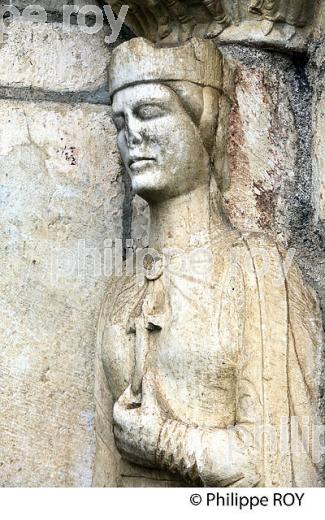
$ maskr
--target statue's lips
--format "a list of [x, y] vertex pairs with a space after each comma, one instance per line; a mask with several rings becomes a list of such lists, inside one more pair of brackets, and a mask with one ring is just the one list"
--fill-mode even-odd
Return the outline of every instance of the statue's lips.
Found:
[[141, 157], [133, 159], [130, 159], [129, 163], [129, 167], [131, 171], [138, 171], [149, 166], [153, 166], [151, 165], [157, 161], [153, 158]]

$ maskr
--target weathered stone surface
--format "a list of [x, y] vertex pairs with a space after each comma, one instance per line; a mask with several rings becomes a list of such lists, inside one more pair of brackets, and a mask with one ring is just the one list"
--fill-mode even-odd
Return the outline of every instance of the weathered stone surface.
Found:
[[[225, 153], [226, 161], [225, 175], [220, 180], [220, 187], [223, 195], [225, 211], [234, 226], [244, 232], [267, 230], [276, 232], [281, 241], [286, 244], [291, 236], [290, 221], [291, 204], [298, 180], [297, 163], [299, 131], [296, 124], [293, 95], [294, 83], [294, 67], [289, 58], [273, 57], [265, 51], [230, 49], [223, 47], [224, 56], [228, 59], [234, 72], [235, 87], [229, 118], [229, 128], [227, 132], [225, 151], [218, 149], [218, 153]], [[148, 242], [149, 214], [146, 203], [136, 196], [133, 202], [132, 236], [136, 244], [146, 246]]]
[[[110, 87], [113, 119], [117, 128], [119, 150], [135, 193], [148, 202], [150, 210], [149, 250], [142, 274], [127, 263], [124, 272], [112, 277], [101, 311], [98, 332], [96, 403], [98, 449], [96, 459], [96, 474], [103, 478], [109, 465], [101, 445], [111, 446], [113, 429], [115, 444], [124, 464], [115, 454], [114, 475], [119, 486], [131, 478], [134, 463], [144, 484], [149, 479], [162, 486], [175, 485], [175, 476], [180, 485], [259, 487], [317, 486], [320, 482], [315, 431], [319, 428], [318, 389], [323, 332], [319, 302], [316, 294], [305, 282], [295, 262], [274, 236], [275, 208], [281, 183], [285, 186], [284, 176], [295, 178], [295, 163], [300, 151], [291, 106], [284, 104], [282, 113], [278, 108], [280, 96], [293, 97], [284, 81], [292, 62], [263, 59], [265, 70], [247, 70], [239, 60], [236, 74], [230, 74], [227, 62], [213, 44], [194, 40], [181, 47], [161, 50], [139, 37], [115, 49], [110, 65]], [[235, 228], [225, 216], [220, 188], [224, 191], [236, 182], [238, 191], [229, 194], [234, 206], [227, 210], [236, 222]], [[229, 169], [223, 157], [225, 146], [229, 142], [228, 125], [230, 129]], [[259, 229], [272, 230], [273, 234], [250, 232], [255, 223]], [[275, 65], [275, 76], [266, 80]], [[251, 212], [239, 227], [240, 218]], [[271, 433], [271, 438], [263, 437], [262, 431]], [[307, 430], [301, 433], [308, 417]]]
[[134, 248], [143, 248], [148, 246], [148, 242], [150, 218], [148, 203], [136, 195], [135, 196], [132, 201], [132, 215], [131, 234], [133, 242]]
[[325, 78], [324, 68], [325, 64], [325, 47], [324, 42], [317, 45], [312, 55], [311, 65], [313, 81], [313, 106], [312, 110], [313, 124], [313, 177], [314, 199], [314, 204], [316, 212], [316, 222], [325, 220], [325, 133], [325, 94], [324, 92]]
[[98, 6], [99, 4], [100, 3], [95, 0], [73, 0], [73, 4], [80, 7], [81, 8], [85, 6]]
[[0, 486], [91, 486], [94, 452], [94, 402], [93, 398], [95, 325], [105, 285], [103, 266], [105, 239], [121, 237], [123, 196], [115, 138], [109, 110], [101, 106], [0, 101], [0, 192], [1, 214], [0, 336], [1, 340], [0, 359]]
[[316, 213], [316, 219], [320, 218], [321, 220], [325, 221], [325, 151], [324, 147], [325, 131], [325, 95], [323, 90], [321, 95], [317, 102], [314, 115], [315, 119], [315, 125], [314, 129], [315, 133], [314, 138], [314, 167], [315, 165], [314, 174], [315, 203]]
[[[238, 0], [234, 2], [230, 0], [195, 0], [188, 2], [181, 0], [166, 0], [162, 2], [155, 0], [130, 0], [127, 4], [129, 8], [127, 22], [138, 36], [143, 36], [155, 42], [163, 41], [173, 43], [184, 42], [192, 36], [215, 38], [218, 43], [237, 43], [241, 42], [275, 48], [301, 50], [306, 48], [309, 35], [312, 29], [312, 23], [318, 2], [314, 0]], [[104, 0], [118, 12], [121, 4], [118, 0]]]
[[[292, 105], [292, 85], [290, 79], [290, 72], [293, 68], [289, 60], [273, 58], [267, 53], [257, 53], [248, 51], [242, 54], [237, 50], [233, 55], [233, 63], [236, 85], [234, 99], [231, 109], [226, 153], [229, 177], [224, 179], [223, 192], [226, 211], [234, 226], [244, 231], [259, 230], [277, 230], [285, 242], [290, 234], [288, 215], [288, 202], [286, 198], [291, 191], [297, 174], [296, 170], [297, 144], [298, 138], [295, 117]], [[225, 55], [231, 57], [225, 50]]]
[[[98, 243], [103, 258], [105, 238], [126, 237], [131, 230], [135, 246], [148, 246], [149, 212], [147, 203], [138, 197], [124, 196], [112, 127], [107, 109], [85, 105], [71, 106], [49, 103], [0, 102], [0, 204], [2, 229], [0, 254], [3, 270], [1, 281], [0, 417], [0, 486], [91, 485], [94, 454], [93, 412], [94, 338], [98, 309], [106, 281], [92, 270], [97, 255], [93, 249]], [[324, 144], [325, 122], [322, 39], [324, 35], [325, 11], [323, 1], [312, 26], [318, 52], [311, 48], [313, 66], [317, 72], [311, 76], [303, 55], [284, 56], [274, 52], [253, 50], [258, 46], [288, 50], [305, 50], [310, 26], [294, 28], [295, 5], [305, 2], [278, 0], [274, 6], [281, 4], [287, 23], [274, 21], [275, 11], [266, 19], [265, 13], [247, 13], [247, 5], [255, 3], [260, 10], [266, 1], [223, 2], [235, 23], [229, 26], [221, 25], [217, 41], [236, 67], [236, 91], [230, 117], [227, 176], [222, 180], [224, 202], [232, 222], [240, 230], [272, 230], [281, 241], [289, 245], [305, 276], [317, 290], [325, 309], [324, 200]], [[109, 52], [103, 41], [106, 34], [88, 35], [75, 26], [66, 34], [60, 24], [35, 25], [15, 23], [10, 26], [8, 35], [0, 46], [0, 94], [21, 99], [61, 99], [69, 103], [82, 100], [107, 101], [106, 72]], [[177, 478], [161, 472], [156, 483], [156, 473], [138, 471], [138, 467], [121, 461], [115, 447], [111, 428], [99, 446], [99, 455], [109, 463], [96, 469], [95, 483], [126, 486], [179, 485]], [[21, 8], [31, 4], [45, 5], [50, 20], [61, 21], [63, 4], [96, 5], [95, 0], [3, 0], [0, 5], [10, 3]], [[81, 243], [80, 252], [88, 248], [87, 269], [81, 260], [79, 276], [74, 265], [80, 236], [87, 241]], [[126, 292], [122, 314], [133, 303]], [[109, 411], [113, 404], [108, 391], [103, 398]], [[185, 5], [199, 5], [203, 9], [201, 0], [181, 1]], [[155, 20], [151, 19], [153, 40], [158, 36]], [[185, 23], [180, 39], [186, 39], [190, 33]], [[312, 108], [310, 83], [313, 79], [314, 99]], [[212, 19], [206, 11], [204, 22], [210, 23]], [[264, 22], [257, 19], [262, 14]]]
[[104, 30], [96, 34], [86, 34], [77, 26], [71, 26], [69, 32], [63, 29], [62, 24], [37, 24], [15, 21], [7, 28], [8, 34], [4, 36], [4, 41], [0, 46], [0, 61], [2, 65], [0, 72], [0, 86], [25, 87], [61, 92], [106, 90], [107, 78], [107, 65], [109, 58], [109, 50], [104, 41], [106, 34]]
[[50, 11], [59, 10], [65, 5], [73, 4], [73, 0], [16, 0], [3, 0], [0, 4], [7, 5], [12, 5], [20, 9], [23, 9], [29, 6], [40, 6]]

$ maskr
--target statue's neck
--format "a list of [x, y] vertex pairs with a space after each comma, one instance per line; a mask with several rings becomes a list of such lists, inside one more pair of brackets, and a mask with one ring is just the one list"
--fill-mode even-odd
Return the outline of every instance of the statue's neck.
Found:
[[[150, 233], [149, 246], [157, 251], [161, 251], [165, 248], [170, 249], [180, 249], [184, 251], [196, 248], [210, 247], [210, 241], [211, 211], [210, 204], [209, 185], [205, 184], [186, 194], [161, 202], [150, 205]], [[220, 230], [225, 229], [226, 225], [222, 216], [222, 212], [218, 213], [218, 209], [214, 208], [213, 223], [214, 227], [220, 225]]]

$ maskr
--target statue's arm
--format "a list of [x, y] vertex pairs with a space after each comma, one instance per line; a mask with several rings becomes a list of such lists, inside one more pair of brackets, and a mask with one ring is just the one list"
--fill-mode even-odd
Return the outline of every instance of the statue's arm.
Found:
[[156, 458], [156, 463], [159, 467], [178, 474], [187, 481], [207, 486], [228, 487], [253, 487], [258, 485], [261, 479], [259, 450], [255, 443], [254, 435], [249, 427], [239, 424], [234, 427], [226, 429], [205, 429], [192, 427], [173, 420], [167, 420], [160, 433]]
[[[237, 360], [236, 401], [236, 423], [226, 428], [204, 428], [189, 426], [173, 420], [166, 420], [161, 430], [158, 445], [156, 462], [161, 467], [182, 475], [185, 479], [193, 483], [197, 482], [207, 486], [225, 487], [229, 486], [244, 487], [258, 486], [263, 477], [261, 440], [260, 436], [263, 413], [263, 391], [262, 386], [259, 382], [263, 360], [262, 352], [255, 338], [248, 339], [244, 330], [242, 352], [239, 353]], [[218, 403], [211, 403], [217, 410]], [[256, 324], [257, 332], [260, 327]]]
[[[129, 406], [132, 401], [132, 390], [130, 386], [115, 404], [113, 412], [115, 442], [122, 456], [133, 463], [149, 467], [156, 467], [174, 473], [191, 484], [222, 487], [231, 486], [250, 487], [258, 485], [261, 479], [259, 446], [254, 436], [255, 423], [238, 422], [235, 427], [224, 428], [198, 428], [173, 419], [164, 414], [157, 400], [154, 389], [155, 383], [151, 375], [146, 375], [143, 382], [143, 398], [141, 406], [137, 407]], [[245, 391], [249, 392], [248, 386]]]
[[105, 378], [105, 382], [115, 402], [120, 397], [130, 383], [134, 368], [134, 354], [135, 336], [132, 326], [134, 322], [133, 314], [137, 314], [137, 306], [141, 307], [145, 288], [143, 284], [137, 284], [135, 276], [124, 276], [111, 278], [106, 296], [101, 309], [97, 332], [97, 351]]
[[[161, 409], [161, 400], [157, 394], [157, 383], [148, 376], [144, 377], [142, 403], [140, 407], [132, 409], [128, 405], [132, 400], [129, 389], [114, 406], [115, 438], [120, 451], [125, 458], [141, 465], [158, 467], [175, 473], [191, 483], [215, 486], [256, 486], [261, 478], [261, 454], [254, 435], [255, 426], [262, 415], [261, 404], [262, 389], [257, 382], [261, 373], [262, 355], [258, 334], [254, 331], [254, 342], [252, 336], [251, 326], [259, 330], [259, 320], [254, 318], [244, 328], [244, 316], [246, 312], [245, 291], [242, 273], [237, 271], [227, 280], [228, 294], [224, 293], [223, 313], [220, 318], [219, 337], [228, 337], [231, 328], [234, 341], [229, 361], [236, 366], [236, 424], [227, 428], [202, 428], [193, 426], [172, 418]], [[258, 317], [254, 302], [248, 302], [254, 315]], [[218, 418], [218, 403], [211, 402], [211, 407], [215, 407]], [[256, 290], [249, 291], [256, 295]], [[228, 403], [232, 408], [234, 403]]]
[[[220, 338], [229, 336], [230, 330], [235, 354], [232, 361], [236, 367], [236, 417], [235, 424], [226, 428], [197, 428], [172, 420], [166, 420], [160, 432], [156, 461], [159, 466], [182, 475], [184, 479], [194, 482], [200, 482], [208, 486], [227, 486], [250, 487], [258, 485], [263, 479], [263, 458], [260, 426], [263, 422], [263, 381], [261, 377], [263, 364], [263, 334], [259, 316], [260, 303], [258, 289], [254, 279], [250, 279], [248, 275], [247, 257], [239, 252], [237, 265], [232, 264], [224, 294], [223, 313], [220, 320], [219, 331]], [[211, 403], [216, 409], [217, 415], [218, 403]]]

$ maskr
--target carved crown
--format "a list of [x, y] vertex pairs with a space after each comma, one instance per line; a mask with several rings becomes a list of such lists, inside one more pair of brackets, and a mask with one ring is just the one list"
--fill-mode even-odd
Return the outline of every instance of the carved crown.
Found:
[[214, 38], [221, 42], [242, 42], [280, 47], [296, 48], [305, 47], [306, 37], [310, 31], [318, 0], [126, 0], [105, 0], [107, 4], [111, 5], [116, 14], [125, 3], [129, 8], [126, 22], [137, 36], [142, 36], [156, 43], [178, 43], [183, 42], [193, 36]]
[[128, 86], [140, 83], [153, 82], [186, 81], [203, 86], [207, 86], [219, 90], [223, 90], [223, 68], [222, 55], [211, 42], [205, 42], [194, 38], [180, 46], [166, 47], [162, 48], [153, 44], [142, 38], [134, 38], [118, 46], [113, 52], [109, 68], [109, 88], [111, 96], [117, 91]]

